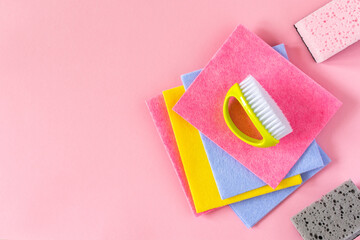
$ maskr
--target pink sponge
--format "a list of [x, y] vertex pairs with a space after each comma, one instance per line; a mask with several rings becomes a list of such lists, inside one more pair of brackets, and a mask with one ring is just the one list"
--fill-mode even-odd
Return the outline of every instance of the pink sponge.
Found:
[[294, 25], [312, 55], [315, 61], [319, 63], [324, 61], [354, 43], [360, 39], [360, 0], [334, 0], [301, 20]]

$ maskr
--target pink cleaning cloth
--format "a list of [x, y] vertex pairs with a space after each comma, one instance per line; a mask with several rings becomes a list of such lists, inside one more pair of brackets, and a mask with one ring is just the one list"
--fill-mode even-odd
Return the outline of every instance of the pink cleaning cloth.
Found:
[[189, 204], [195, 216], [199, 216], [207, 212], [198, 213], [196, 212], [193, 200], [188, 183], [184, 170], [175, 137], [165, 103], [163, 95], [159, 93], [159, 95], [146, 101], [146, 103], [153, 119], [155, 125], [162, 141], [169, 156], [172, 162], [174, 168], [179, 179]]
[[[274, 188], [278, 185], [317, 135], [335, 113], [341, 105], [341, 102], [284, 58], [257, 36], [243, 26], [239, 25], [202, 71], [173, 109], [175, 111], [224, 150], [236, 159], [266, 183]], [[253, 76], [273, 98], [289, 121], [293, 129], [292, 133], [281, 139], [278, 145], [268, 148], [257, 148], [245, 143], [235, 136], [228, 127], [225, 122], [222, 108], [226, 93], [233, 84], [240, 82], [250, 74]]]
[[322, 62], [356, 42], [360, 40], [360, 0], [334, 0], [312, 13], [295, 24], [295, 27], [316, 62]]

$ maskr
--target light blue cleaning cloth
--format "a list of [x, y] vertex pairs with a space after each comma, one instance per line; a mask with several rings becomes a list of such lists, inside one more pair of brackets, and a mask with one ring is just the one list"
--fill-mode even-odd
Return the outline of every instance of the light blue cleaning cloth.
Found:
[[[264, 182], [221, 148], [200, 132], [203, 143], [219, 192], [222, 199], [225, 199], [248, 191], [267, 185]], [[286, 176], [286, 178], [312, 170], [323, 166], [323, 162], [321, 159], [317, 144], [313, 142], [298, 161], [289, 172]], [[184, 87], [187, 89], [199, 74], [202, 70], [198, 70], [181, 76]], [[272, 47], [284, 57], [288, 59], [284, 45], [282, 44]]]
[[[301, 173], [303, 183], [300, 185], [277, 191], [253, 198], [229, 205], [248, 228], [252, 227], [264, 217], [287, 197], [308, 180], [327, 165], [331, 161], [325, 153], [318, 145], [315, 140], [307, 149], [302, 156], [289, 172], [287, 177]], [[250, 190], [265, 184], [253, 174], [214, 143], [205, 136], [200, 133], [218, 188], [222, 197], [227, 196], [236, 195], [242, 192]], [[199, 74], [201, 70], [182, 75], [182, 80], [186, 90]], [[272, 47], [287, 59], [285, 47], [283, 44]]]
[[321, 170], [330, 163], [330, 159], [322, 149], [318, 146], [319, 151], [323, 162], [324, 166], [314, 170], [309, 171], [305, 173], [301, 174], [303, 182], [302, 184], [263, 195], [253, 198], [232, 204], [229, 205], [237, 215], [248, 228], [252, 227], [257, 223], [279, 204], [286, 198], [313, 176]]

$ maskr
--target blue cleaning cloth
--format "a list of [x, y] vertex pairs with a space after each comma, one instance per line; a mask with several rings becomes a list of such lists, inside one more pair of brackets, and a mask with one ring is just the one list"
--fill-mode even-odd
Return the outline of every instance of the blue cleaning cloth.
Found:
[[[224, 199], [249, 191], [267, 185], [264, 182], [221, 148], [201, 133], [200, 133], [207, 156], [220, 194], [221, 198]], [[318, 149], [317, 144], [313, 142], [285, 177], [289, 177], [309, 171], [323, 166], [323, 162], [321, 159], [320, 153]], [[198, 70], [181, 76], [184, 87], [187, 89], [199, 74], [202, 70]], [[283, 44], [281, 44], [274, 47], [273, 48], [280, 53], [283, 57], [287, 58], [286, 50]]]
[[314, 170], [309, 171], [305, 173], [301, 174], [303, 182], [301, 185], [295, 186], [277, 191], [246, 200], [236, 203], [229, 205], [237, 215], [248, 228], [252, 227], [257, 223], [286, 198], [302, 185], [313, 176], [321, 170], [330, 163], [330, 159], [322, 149], [315, 143], [318, 147], [321, 157], [324, 166]]

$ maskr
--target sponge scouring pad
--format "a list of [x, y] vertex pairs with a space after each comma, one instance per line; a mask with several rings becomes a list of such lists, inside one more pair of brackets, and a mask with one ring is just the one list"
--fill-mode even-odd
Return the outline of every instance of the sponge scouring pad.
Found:
[[291, 219], [293, 223], [304, 240], [320, 239], [328, 240], [335, 239], [339, 239], [348, 240], [353, 239], [360, 235], [360, 191], [350, 179], [340, 186], [327, 194], [320, 199], [303, 210]]
[[334, 0], [307, 16], [295, 24], [295, 27], [314, 59], [318, 63], [322, 62], [356, 42], [360, 39], [360, 0]]

